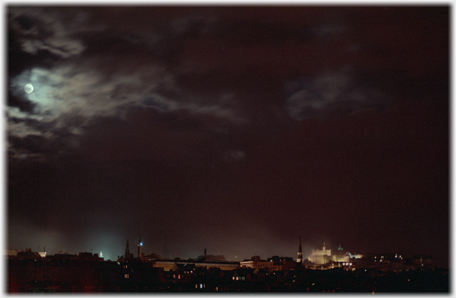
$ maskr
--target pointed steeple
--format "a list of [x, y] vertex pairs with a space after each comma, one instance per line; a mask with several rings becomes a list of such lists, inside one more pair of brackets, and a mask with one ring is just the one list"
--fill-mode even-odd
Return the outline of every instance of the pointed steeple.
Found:
[[130, 253], [129, 248], [129, 242], [127, 238], [126, 248], [125, 252], [125, 256], [126, 258], [129, 253]]
[[302, 263], [303, 259], [302, 258], [302, 248], [301, 237], [299, 237], [299, 246], [297, 256], [297, 263]]

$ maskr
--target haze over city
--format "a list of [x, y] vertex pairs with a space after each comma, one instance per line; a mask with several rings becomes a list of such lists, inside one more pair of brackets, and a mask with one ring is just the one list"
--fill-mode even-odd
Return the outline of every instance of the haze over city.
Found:
[[234, 262], [258, 255], [266, 258], [275, 255], [295, 257], [301, 236], [304, 257], [323, 244], [336, 249], [339, 245], [352, 252], [399, 252], [406, 255], [430, 254], [438, 266], [449, 267], [449, 6], [397, 6], [393, 5], [339, 6], [272, 5], [252, 6], [174, 6], [152, 5], [66, 6], [9, 4], [4, 8], [7, 16], [7, 93], [6, 242], [7, 249], [47, 250], [48, 254], [102, 251], [105, 259], [115, 260], [124, 253], [127, 238], [132, 243], [142, 236], [145, 254], [161, 253], [166, 243], [171, 257], [191, 258], [204, 254], [220, 254]]

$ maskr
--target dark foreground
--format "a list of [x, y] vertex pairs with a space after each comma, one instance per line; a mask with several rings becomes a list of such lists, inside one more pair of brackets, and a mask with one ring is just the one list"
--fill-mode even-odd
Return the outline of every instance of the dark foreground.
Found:
[[292, 269], [286, 272], [280, 271], [267, 272], [262, 270], [255, 272], [251, 269], [243, 268], [229, 271], [225, 271], [215, 268], [193, 268], [165, 271], [161, 268], [155, 268], [152, 264], [144, 263], [94, 262], [66, 262], [49, 266], [46, 262], [31, 260], [8, 260], [8, 268], [7, 291], [11, 293], [16, 292], [170, 292], [323, 292], [349, 292], [370, 293], [374, 292], [405, 293], [449, 293], [449, 269], [442, 269], [404, 270], [399, 272], [370, 269], [358, 269], [354, 271], [346, 271], [339, 268], [324, 271], [299, 268]]

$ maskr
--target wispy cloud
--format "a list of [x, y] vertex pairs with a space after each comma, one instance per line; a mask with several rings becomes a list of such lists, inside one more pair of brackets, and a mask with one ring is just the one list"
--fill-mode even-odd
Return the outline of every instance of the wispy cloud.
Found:
[[[49, 69], [43, 68], [34, 68], [25, 71], [11, 80], [11, 89], [13, 94], [30, 102], [34, 107], [33, 111], [27, 112], [15, 107], [8, 107], [9, 134], [18, 137], [24, 137], [28, 135], [40, 135], [40, 130], [36, 129], [36, 122], [47, 123], [46, 129], [63, 129], [72, 134], [78, 134], [83, 133], [84, 128], [98, 117], [110, 117], [125, 118], [129, 112], [136, 108], [146, 108], [155, 109], [161, 112], [168, 113], [185, 110], [196, 118], [203, 116], [209, 116], [236, 124], [245, 123], [245, 119], [238, 114], [232, 105], [226, 104], [222, 97], [210, 100], [203, 100], [194, 96], [177, 96], [173, 98], [169, 96], [161, 95], [157, 89], [163, 86], [172, 86], [172, 74], [159, 67], [145, 66], [133, 74], [121, 68], [114, 74], [106, 74], [88, 66], [65, 63]], [[26, 93], [23, 87], [27, 84], [32, 84], [34, 89], [31, 93]], [[23, 122], [20, 124], [11, 122], [12, 118], [16, 122]], [[36, 120], [31, 122], [27, 120]]]
[[36, 54], [40, 51], [44, 50], [62, 58], [69, 58], [81, 54], [85, 48], [81, 40], [72, 36], [76, 32], [84, 30], [84, 14], [78, 14], [70, 20], [65, 20], [65, 16], [59, 15], [57, 11], [51, 11], [44, 8], [32, 7], [30, 8], [18, 7], [9, 9], [9, 26], [19, 38], [22, 46], [22, 50], [31, 54]]
[[364, 109], [368, 109], [379, 105], [384, 97], [380, 92], [366, 88], [362, 86], [358, 86], [349, 70], [344, 69], [337, 71], [328, 71], [312, 79], [291, 81], [286, 84], [285, 88], [291, 95], [287, 98], [286, 105], [286, 109], [292, 119], [298, 121], [310, 118], [324, 118], [331, 115], [346, 115]]

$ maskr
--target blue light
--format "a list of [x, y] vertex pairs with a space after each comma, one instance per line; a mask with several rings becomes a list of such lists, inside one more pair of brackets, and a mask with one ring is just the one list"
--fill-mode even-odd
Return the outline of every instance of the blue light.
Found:
[[143, 246], [143, 243], [141, 242], [138, 244], [141, 246]]

